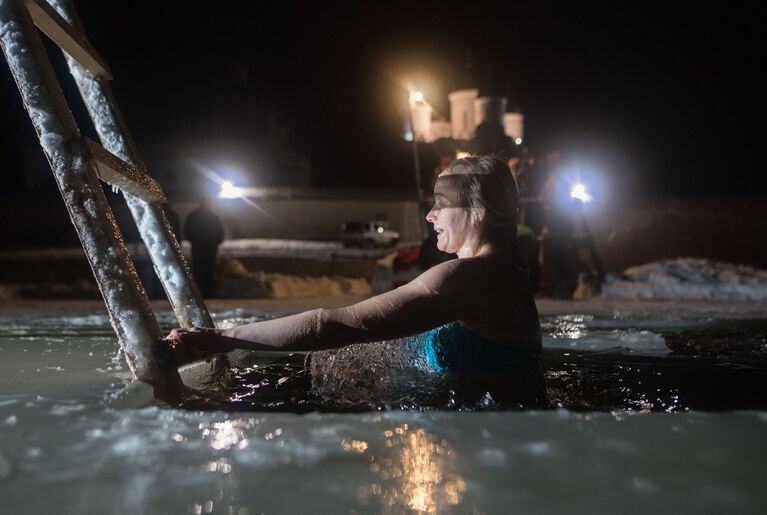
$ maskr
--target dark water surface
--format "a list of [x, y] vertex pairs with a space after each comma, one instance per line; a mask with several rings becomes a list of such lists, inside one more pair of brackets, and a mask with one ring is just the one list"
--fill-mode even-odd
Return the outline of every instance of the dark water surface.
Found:
[[[767, 322], [763, 320], [728, 320], [681, 327], [666, 324], [652, 329], [628, 327], [628, 322], [579, 316], [561, 316], [543, 319], [544, 349], [539, 375], [512, 371], [507, 373], [460, 375], [438, 374], [409, 370], [385, 370], [385, 360], [378, 363], [380, 350], [370, 351], [370, 366], [359, 367], [359, 358], [346, 364], [337, 359], [322, 370], [324, 377], [312, 377], [302, 353], [273, 359], [253, 367], [236, 371], [227, 386], [187, 400], [186, 409], [219, 409], [236, 411], [349, 412], [384, 410], [440, 410], [465, 411], [540, 409], [653, 411], [674, 412], [690, 410], [767, 410]], [[360, 347], [355, 354], [367, 352]], [[337, 376], [345, 376], [342, 384]]]

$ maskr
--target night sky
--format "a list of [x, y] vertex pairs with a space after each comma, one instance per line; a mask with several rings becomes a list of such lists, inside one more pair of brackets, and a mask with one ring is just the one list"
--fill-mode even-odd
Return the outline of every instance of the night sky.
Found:
[[[410, 186], [410, 161], [402, 161], [400, 136], [405, 83], [412, 80], [441, 113], [448, 114], [447, 92], [458, 87], [478, 86], [483, 93], [503, 94], [526, 115], [526, 139], [534, 153], [560, 148], [566, 161], [597, 169], [620, 195], [723, 195], [764, 194], [765, 159], [761, 143], [765, 116], [764, 83], [758, 78], [764, 63], [764, 17], [746, 8], [727, 4], [728, 11], [672, 6], [657, 2], [629, 6], [620, 2], [598, 8], [579, 2], [529, 4], [467, 2], [462, 10], [448, 2], [417, 3], [396, 9], [391, 2], [270, 2], [212, 2], [208, 8], [187, 2], [128, 1], [75, 1], [93, 44], [109, 62], [116, 78], [111, 85], [139, 147], [163, 143], [187, 149], [217, 141], [243, 145], [275, 138], [312, 161], [312, 184], [322, 187], [351, 186]], [[22, 191], [18, 170], [22, 146], [35, 146], [35, 136], [5, 63], [0, 78], [2, 128], [0, 158], [8, 192]], [[77, 119], [85, 120], [82, 107], [72, 102]], [[64, 91], [75, 93], [71, 79], [65, 78]], [[65, 70], [60, 56], [56, 55], [57, 69]]]

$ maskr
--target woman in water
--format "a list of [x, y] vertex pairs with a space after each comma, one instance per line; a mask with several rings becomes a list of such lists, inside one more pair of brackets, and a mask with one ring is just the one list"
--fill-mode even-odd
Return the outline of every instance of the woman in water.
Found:
[[495, 157], [482, 156], [454, 160], [437, 178], [434, 189], [435, 204], [426, 217], [437, 233], [437, 245], [440, 250], [457, 255], [459, 259], [444, 262], [426, 271], [408, 284], [347, 307], [335, 309], [317, 309], [282, 318], [225, 329], [174, 329], [168, 337], [179, 351], [201, 356], [239, 349], [257, 350], [314, 351], [337, 348], [359, 343], [399, 340], [419, 343], [418, 354], [436, 371], [457, 372], [535, 367], [541, 352], [540, 326], [536, 308], [525, 271], [516, 250], [516, 233], [518, 194], [515, 181], [505, 162]]

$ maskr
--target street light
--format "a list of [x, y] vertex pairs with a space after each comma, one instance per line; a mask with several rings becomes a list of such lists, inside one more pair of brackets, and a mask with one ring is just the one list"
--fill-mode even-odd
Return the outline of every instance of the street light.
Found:
[[420, 203], [422, 196], [421, 178], [419, 159], [417, 138], [415, 132], [415, 127], [413, 113], [413, 107], [420, 102], [424, 102], [424, 97], [422, 92], [416, 89], [411, 89], [409, 94], [408, 103], [408, 114], [410, 123], [410, 127], [413, 137], [413, 149], [414, 169], [417, 198]]
[[584, 183], [575, 183], [570, 192], [570, 197], [579, 200], [584, 203], [592, 201], [592, 197]]
[[223, 181], [221, 184], [221, 188], [219, 194], [220, 198], [228, 199], [232, 199], [242, 197], [244, 192], [242, 188], [236, 186], [230, 181]]

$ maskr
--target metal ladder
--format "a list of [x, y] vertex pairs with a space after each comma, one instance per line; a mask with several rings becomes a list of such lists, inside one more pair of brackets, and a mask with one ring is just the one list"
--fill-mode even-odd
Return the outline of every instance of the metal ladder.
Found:
[[[162, 209], [165, 198], [161, 187], [149, 176], [108, 86], [112, 76], [107, 63], [89, 43], [76, 12], [69, 0], [0, 0], [0, 44], [53, 173], [105, 302], [111, 322], [134, 378], [153, 385], [156, 398], [173, 403], [180, 401], [183, 388], [174, 360], [160, 358], [168, 353], [161, 341], [163, 336], [99, 181], [103, 181], [121, 190], [181, 326], [214, 326]], [[35, 26], [61, 48], [101, 141], [100, 145], [81, 135], [59, 84]]]

